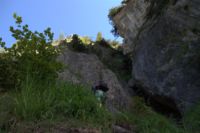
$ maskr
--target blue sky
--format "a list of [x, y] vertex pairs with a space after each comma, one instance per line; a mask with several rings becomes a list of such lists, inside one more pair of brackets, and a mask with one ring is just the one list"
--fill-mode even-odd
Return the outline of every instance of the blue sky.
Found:
[[113, 35], [109, 32], [112, 28], [107, 17], [109, 9], [120, 4], [122, 0], [0, 0], [0, 35], [7, 44], [7, 46], [11, 46], [12, 43], [14, 43], [14, 39], [11, 37], [11, 33], [9, 31], [9, 26], [14, 24], [14, 20], [11, 15], [15, 12], [19, 15], [23, 17], [24, 23], [28, 24], [31, 30], [35, 30], [42, 31], [47, 27], [51, 27], [53, 32], [55, 33], [54, 39], [58, 38], [59, 34], [63, 33], [66, 35], [70, 35], [74, 33], [81, 35], [87, 35], [95, 40], [97, 32], [102, 32], [104, 37], [107, 39], [115, 39]]

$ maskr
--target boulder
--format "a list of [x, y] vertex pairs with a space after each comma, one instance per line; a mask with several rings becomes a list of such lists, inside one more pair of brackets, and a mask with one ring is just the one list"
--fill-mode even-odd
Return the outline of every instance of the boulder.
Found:
[[130, 103], [131, 103], [130, 96], [122, 86], [118, 80], [118, 79], [114, 73], [110, 70], [106, 68], [98, 58], [96, 55], [77, 52], [74, 52], [70, 50], [66, 47], [64, 51], [62, 53], [58, 58], [58, 60], [64, 63], [66, 67], [63, 72], [62, 71], [59, 75], [59, 79], [64, 81], [68, 81], [77, 84], [82, 84], [87, 86], [92, 89], [92, 86], [98, 85], [99, 81], [102, 81], [107, 84], [107, 86], [109, 89], [107, 93], [107, 97], [106, 104], [110, 111], [114, 112], [118, 110], [119, 109], [123, 109], [128, 108]]

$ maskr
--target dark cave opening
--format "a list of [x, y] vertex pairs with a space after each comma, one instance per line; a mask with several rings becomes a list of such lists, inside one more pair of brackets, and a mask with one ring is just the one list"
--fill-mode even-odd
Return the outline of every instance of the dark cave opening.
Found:
[[135, 85], [135, 86], [132, 87], [132, 88], [136, 94], [136, 95], [144, 98], [145, 102], [146, 105], [151, 107], [152, 109], [158, 113], [170, 118], [171, 118], [177, 121], [178, 122], [180, 122], [182, 118], [182, 115], [173, 99], [165, 96], [159, 95], [153, 95], [147, 92], [143, 87]]

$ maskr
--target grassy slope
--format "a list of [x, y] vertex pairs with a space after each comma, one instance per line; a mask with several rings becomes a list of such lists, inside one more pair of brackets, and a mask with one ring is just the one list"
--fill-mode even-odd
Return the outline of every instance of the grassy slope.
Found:
[[139, 97], [134, 98], [135, 104], [132, 111], [126, 112], [122, 112], [113, 116], [103, 107], [99, 107], [98, 101], [96, 99], [93, 95], [92, 92], [83, 86], [71, 84], [72, 83], [60, 83], [56, 85], [49, 84], [36, 84], [37, 80], [30, 79], [22, 85], [21, 91], [11, 92], [1, 95], [0, 100], [0, 124], [1, 132], [5, 132], [9, 131], [14, 132], [20, 132], [24, 131], [28, 132], [32, 132], [32, 130], [39, 130], [49, 132], [50, 130], [54, 130], [61, 127], [68, 131], [69, 128], [76, 127], [80, 128], [82, 127], [92, 129], [97, 129], [103, 132], [111, 132], [111, 124], [126, 125], [130, 125], [134, 126], [134, 130], [136, 130], [140, 133], [198, 133], [199, 129], [199, 114], [200, 110], [199, 106], [195, 108], [195, 110], [189, 112], [185, 118], [184, 116], [184, 122], [183, 127], [179, 127], [171, 120], [167, 118], [152, 111], [149, 107], [145, 106], [143, 101]]
[[21, 84], [21, 88], [17, 90], [8, 92], [4, 94], [0, 95], [0, 132], [31, 132], [36, 132], [37, 130], [41, 130], [47, 132], [51, 132], [48, 130], [53, 130], [62, 127], [67, 131], [74, 126], [79, 128], [84, 127], [91, 129], [95, 129], [99, 130], [103, 132], [111, 132], [113, 124], [129, 126], [133, 126], [135, 130], [139, 133], [198, 133], [200, 130], [200, 117], [199, 119], [200, 106], [195, 107], [194, 109], [187, 113], [183, 119], [183, 125], [180, 127], [176, 125], [173, 121], [155, 112], [149, 107], [146, 106], [141, 98], [136, 97], [132, 100], [134, 100], [134, 105], [130, 111], [120, 113], [113, 115], [107, 111], [106, 107], [100, 107], [99, 103], [93, 94], [90, 89], [84, 86], [67, 83], [62, 83], [51, 84], [56, 82], [39, 81], [35, 78], [27, 76], [26, 80]]
[[75, 126], [78, 123], [82, 123], [83, 127], [86, 125], [100, 129], [104, 130], [108, 130], [109, 123], [111, 120], [111, 115], [104, 107], [100, 107], [98, 102], [90, 90], [83, 86], [71, 84], [72, 83], [60, 83], [56, 85], [49, 84], [38, 84], [37, 80], [30, 79], [23, 83], [21, 90], [16, 92], [12, 92], [2, 95], [0, 101], [0, 126], [1, 130], [9, 131], [14, 128], [16, 128], [14, 123], [26, 123], [33, 122], [39, 123], [42, 121], [49, 121], [46, 123], [51, 123], [53, 122], [58, 123], [64, 121], [76, 121], [76, 124], [71, 123], [71, 127]]

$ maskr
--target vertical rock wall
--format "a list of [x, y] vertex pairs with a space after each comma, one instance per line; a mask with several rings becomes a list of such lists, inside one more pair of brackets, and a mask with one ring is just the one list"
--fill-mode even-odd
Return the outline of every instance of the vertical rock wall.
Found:
[[[114, 16], [113, 21], [117, 28], [119, 33], [124, 39], [125, 44], [124, 49], [124, 53], [131, 53], [133, 57], [132, 75], [134, 84], [139, 87], [152, 96], [161, 96], [168, 97], [175, 102], [179, 110], [183, 113], [192, 106], [200, 101], [200, 0], [130, 0], [127, 4], [118, 14]], [[170, 107], [170, 104], [166, 105]]]

